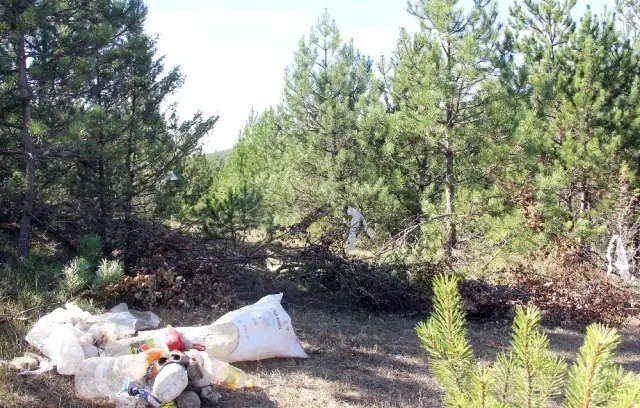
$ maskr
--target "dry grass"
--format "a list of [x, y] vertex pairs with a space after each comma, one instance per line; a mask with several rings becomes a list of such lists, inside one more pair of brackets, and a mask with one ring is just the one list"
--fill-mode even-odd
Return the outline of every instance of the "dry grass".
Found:
[[[325, 311], [285, 305], [291, 315], [297, 333], [310, 356], [308, 360], [282, 359], [236, 364], [256, 378], [257, 388], [246, 391], [221, 390], [223, 398], [218, 406], [223, 408], [384, 407], [440, 407], [439, 390], [429, 373], [425, 356], [412, 329], [419, 319], [388, 316], [376, 316], [356, 311]], [[92, 407], [109, 406], [103, 403], [89, 403], [73, 399], [73, 378], [49, 374], [36, 377], [17, 377], [14, 372], [0, 371], [0, 407]], [[509, 343], [510, 321], [483, 322], [469, 322], [469, 336], [477, 356], [482, 360], [490, 360]], [[547, 330], [554, 350], [569, 359], [573, 358], [581, 344], [584, 330], [580, 328], [558, 327]], [[640, 372], [640, 352], [634, 342], [639, 332], [637, 326], [622, 328], [622, 343], [617, 355], [617, 362], [634, 372]], [[201, 309], [196, 311], [160, 311], [164, 323], [183, 324], [187, 325], [209, 323], [222, 313]], [[16, 350], [22, 349], [16, 343]]]
[[438, 406], [438, 388], [429, 376], [424, 355], [420, 349], [413, 333], [414, 320], [374, 316], [358, 313], [332, 313], [310, 310], [293, 310], [291, 315], [298, 334], [310, 356], [309, 360], [277, 360], [237, 364], [256, 376], [257, 383], [273, 402], [253, 405], [254, 401], [246, 399], [251, 395], [226, 394], [225, 407], [235, 408], [251, 406], [270, 407], [420, 407]]

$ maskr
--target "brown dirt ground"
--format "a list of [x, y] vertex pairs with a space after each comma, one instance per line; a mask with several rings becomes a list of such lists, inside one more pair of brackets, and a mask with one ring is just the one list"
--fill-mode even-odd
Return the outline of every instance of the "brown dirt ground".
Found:
[[[311, 358], [306, 360], [282, 359], [236, 364], [256, 378], [257, 388], [246, 391], [221, 391], [223, 398], [219, 404], [220, 408], [383, 407], [440, 407], [439, 389], [429, 373], [425, 356], [418, 343], [413, 329], [420, 317], [411, 318], [385, 315], [373, 315], [357, 311], [330, 311], [287, 305], [296, 331]], [[0, 407], [107, 407], [106, 403], [89, 403], [73, 399], [73, 378], [50, 374], [34, 377], [18, 377], [12, 372], [0, 370]], [[469, 339], [479, 360], [491, 359], [509, 343], [510, 323], [502, 320], [495, 322], [469, 322]], [[549, 335], [552, 349], [571, 361], [581, 344], [584, 327], [558, 327], [545, 329]], [[621, 344], [617, 353], [617, 362], [632, 371], [640, 372], [640, 347], [636, 340], [640, 330], [636, 323], [621, 329]], [[199, 309], [195, 312], [160, 312], [164, 323], [191, 325], [210, 322], [221, 314]]]

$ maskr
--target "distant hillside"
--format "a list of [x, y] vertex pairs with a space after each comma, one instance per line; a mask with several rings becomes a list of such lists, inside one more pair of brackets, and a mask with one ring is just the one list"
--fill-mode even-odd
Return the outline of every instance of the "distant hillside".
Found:
[[231, 151], [233, 149], [225, 149], [227, 150], [222, 150], [206, 154], [206, 157], [209, 158], [214, 157], [218, 157], [222, 159], [226, 159], [226, 158]]

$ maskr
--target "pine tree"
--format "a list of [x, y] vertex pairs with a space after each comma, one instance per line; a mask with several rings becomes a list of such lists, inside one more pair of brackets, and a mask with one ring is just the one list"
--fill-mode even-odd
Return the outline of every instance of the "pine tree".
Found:
[[[55, 177], [51, 157], [54, 161], [67, 156], [56, 149], [56, 143], [69, 125], [73, 105], [82, 96], [84, 73], [84, 59], [111, 42], [114, 32], [114, 28], [127, 6], [120, 3], [73, 1], [34, 1], [7, 2], [0, 7], [0, 23], [3, 27], [2, 35], [3, 83], [2, 107], [4, 119], [2, 123], [6, 150], [4, 155], [20, 155], [24, 161], [24, 183], [20, 235], [18, 248], [21, 258], [29, 257], [32, 225], [38, 199], [36, 193], [42, 192]], [[20, 129], [19, 139], [15, 131]]]
[[424, 0], [410, 5], [409, 12], [421, 20], [421, 30], [412, 37], [404, 30], [398, 43], [397, 62], [393, 84], [393, 94], [397, 111], [394, 115], [394, 126], [392, 139], [387, 148], [392, 149], [400, 164], [410, 169], [407, 180], [417, 191], [415, 199], [420, 200], [413, 207], [419, 210], [419, 218], [425, 217], [424, 203], [443, 200], [443, 213], [436, 215], [446, 218], [446, 234], [443, 245], [446, 258], [450, 260], [458, 239], [456, 216], [456, 190], [460, 184], [472, 185], [483, 173], [482, 164], [477, 162], [486, 140], [479, 130], [493, 96], [489, 88], [484, 87], [485, 83], [497, 77], [496, 60], [499, 44], [496, 23], [497, 13], [495, 4], [489, 1], [476, 1], [468, 13], [456, 1], [434, 1]]
[[[443, 402], [446, 407], [493, 407], [507, 408], [534, 407], [539, 408], [552, 406], [553, 398], [559, 395], [565, 384], [566, 362], [550, 353], [547, 336], [540, 330], [540, 311], [534, 306], [518, 306], [512, 328], [511, 348], [498, 354], [496, 361], [492, 366], [478, 367], [474, 361], [469, 343], [466, 338], [465, 319], [460, 296], [457, 290], [458, 278], [450, 275], [442, 275], [433, 280], [433, 301], [434, 311], [430, 317], [416, 326], [418, 338], [428, 354], [432, 372], [444, 391]], [[630, 407], [640, 404], [640, 378], [613, 364], [613, 353], [619, 341], [616, 330], [597, 324], [587, 327], [587, 333], [576, 362], [570, 369], [564, 392], [565, 397], [563, 407]]]
[[[620, 167], [616, 158], [620, 152], [621, 142], [627, 131], [622, 108], [629, 80], [623, 72], [628, 65], [630, 54], [616, 32], [613, 16], [595, 17], [588, 11], [577, 30], [569, 15], [573, 2], [559, 4], [554, 2], [527, 3], [528, 15], [518, 8], [514, 14], [519, 20], [515, 27], [529, 33], [519, 43], [532, 67], [529, 78], [532, 87], [531, 114], [522, 123], [523, 127], [521, 143], [538, 156], [535, 163], [529, 155], [530, 170], [528, 182], [535, 182], [539, 213], [543, 218], [545, 231], [553, 236], [570, 232], [583, 242], [603, 225], [603, 215], [611, 205], [610, 194], [616, 190]], [[544, 23], [549, 16], [553, 17], [550, 23]]]
[[308, 187], [301, 184], [297, 143], [296, 139], [285, 131], [285, 116], [282, 107], [268, 109], [261, 113], [252, 112], [233, 149], [227, 158], [218, 188], [223, 192], [230, 187], [248, 184], [259, 191], [263, 192], [262, 208], [266, 221], [272, 224], [286, 225], [295, 221], [306, 214], [301, 214], [304, 210], [301, 197], [297, 196], [297, 192]]
[[426, 322], [419, 323], [416, 327], [416, 331], [422, 345], [432, 359], [431, 368], [436, 379], [447, 391], [445, 398], [445, 404], [452, 404], [469, 391], [474, 370], [471, 346], [466, 338], [465, 316], [462, 306], [462, 301], [458, 292], [458, 277], [445, 275], [433, 282], [433, 300], [434, 312]]
[[155, 213], [156, 196], [169, 191], [158, 193], [167, 173], [181, 168], [192, 154], [198, 151], [200, 140], [209, 133], [216, 122], [218, 117], [205, 118], [198, 112], [191, 119], [182, 122], [172, 107], [164, 111], [163, 105], [167, 98], [183, 84], [183, 78], [178, 69], [165, 70], [164, 59], [157, 57], [156, 41], [141, 30], [147, 8], [137, 2], [137, 8], [131, 10], [129, 29], [117, 38], [117, 46], [103, 48], [90, 62], [88, 76], [93, 85], [73, 123], [70, 140], [77, 151], [76, 172], [72, 181], [74, 198], [86, 203], [87, 207], [93, 209], [86, 222], [92, 223], [92, 218], [98, 221], [97, 230], [105, 239], [115, 233], [109, 221], [122, 214], [124, 219], [125, 250], [131, 246], [134, 229], [134, 218]]
[[247, 184], [228, 188], [225, 194], [219, 197], [210, 197], [201, 213], [203, 220], [203, 230], [205, 234], [211, 237], [230, 237], [234, 247], [240, 242], [244, 242], [248, 233], [254, 228], [258, 227], [262, 220], [261, 206], [262, 198], [261, 194]]
[[294, 58], [294, 65], [286, 71], [284, 101], [284, 128], [296, 141], [289, 158], [304, 182], [295, 186], [304, 212], [328, 204], [340, 209], [348, 200], [348, 186], [357, 181], [363, 157], [358, 138], [358, 124], [363, 103], [369, 90], [372, 72], [372, 61], [357, 50], [352, 41], [343, 43], [335, 23], [325, 10], [307, 39], [302, 39]]
[[168, 174], [161, 186], [155, 200], [156, 204], [155, 212], [158, 216], [169, 217], [175, 217], [184, 222], [192, 221], [204, 207], [206, 199], [219, 185], [224, 165], [223, 159], [215, 155], [209, 156], [200, 152], [196, 152], [177, 166], [175, 170], [171, 170], [170, 174], [174, 174], [178, 179], [171, 180]]

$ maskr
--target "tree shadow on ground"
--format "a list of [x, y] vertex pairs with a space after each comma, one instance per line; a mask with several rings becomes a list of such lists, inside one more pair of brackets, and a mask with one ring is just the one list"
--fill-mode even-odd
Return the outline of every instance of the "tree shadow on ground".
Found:
[[[544, 330], [549, 336], [551, 348], [568, 361], [569, 364], [573, 364], [580, 348], [583, 344], [586, 333], [586, 325], [574, 325], [570, 327], [555, 327]], [[637, 331], [630, 327], [621, 327], [617, 329], [620, 336], [620, 342], [614, 353], [614, 361], [626, 370], [631, 371], [636, 373], [640, 373], [640, 348], [637, 341]]]
[[[258, 384], [264, 388], [272, 399], [286, 406], [315, 407], [361, 406], [374, 407], [439, 407], [441, 393], [429, 370], [426, 355], [420, 346], [414, 328], [419, 319], [394, 316], [374, 315], [355, 311], [337, 313], [308, 308], [291, 308], [290, 312], [295, 330], [310, 356], [308, 360], [296, 359], [276, 359], [235, 364], [258, 378]], [[494, 361], [498, 353], [509, 348], [511, 337], [511, 320], [503, 320], [468, 323], [468, 334], [476, 359], [480, 361]], [[584, 329], [576, 326], [568, 328], [542, 328], [549, 336], [551, 349], [566, 359], [569, 364], [573, 363], [584, 338]], [[633, 331], [622, 328], [621, 333], [621, 343], [616, 353], [616, 362], [628, 370], [638, 372], [640, 368], [640, 356], [633, 340]], [[228, 397], [231, 401], [236, 397], [231, 392]]]
[[95, 400], [89, 401], [76, 398], [74, 385], [73, 376], [63, 376], [56, 374], [55, 370], [41, 375], [27, 376], [19, 376], [14, 370], [6, 369], [0, 369], [0, 403], [0, 407], [6, 408], [13, 407], [34, 407], [45, 408], [54, 407], [77, 408], [90, 407], [94, 408], [113, 407], [104, 400]]
[[309, 355], [309, 359], [276, 359], [235, 364], [257, 377], [258, 385], [267, 388], [271, 397], [287, 406], [296, 406], [290, 401], [298, 400], [297, 406], [310, 407], [315, 406], [330, 407], [334, 406], [435, 407], [440, 406], [438, 387], [429, 374], [424, 353], [420, 348], [413, 329], [416, 320], [370, 315], [360, 312], [335, 314], [312, 309], [296, 309], [289, 309], [295, 329]]
[[233, 390], [235, 391], [220, 389], [216, 390], [222, 395], [222, 397], [219, 403], [215, 405], [218, 408], [275, 408], [279, 406], [277, 402], [272, 401], [264, 390], [259, 388], [248, 390]]

